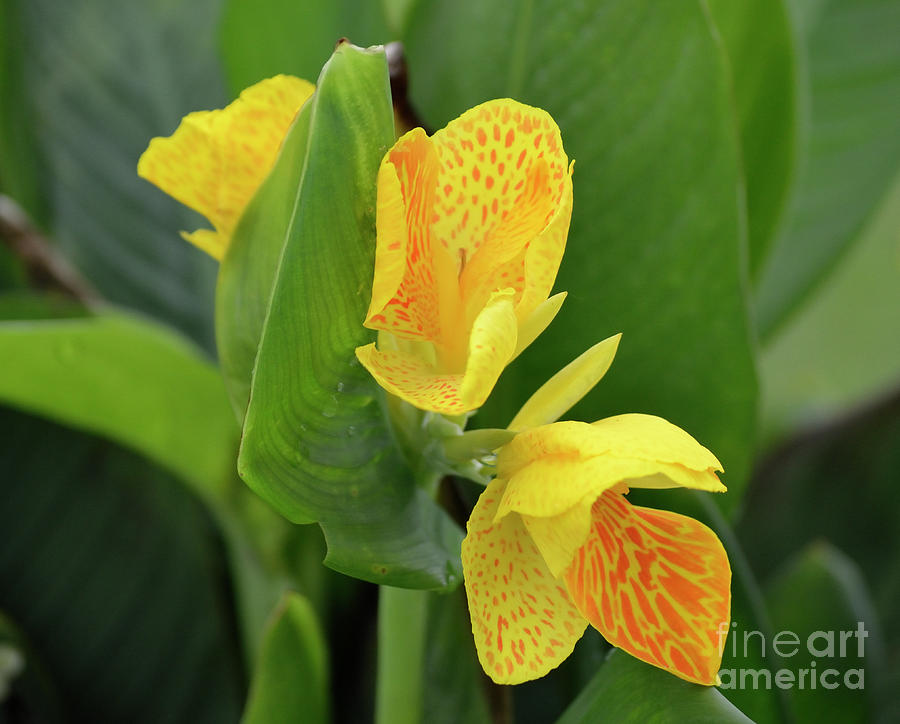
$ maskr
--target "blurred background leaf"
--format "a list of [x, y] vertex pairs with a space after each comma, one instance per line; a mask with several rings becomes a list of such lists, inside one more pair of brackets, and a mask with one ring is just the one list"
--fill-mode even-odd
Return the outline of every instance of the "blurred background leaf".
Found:
[[[572, 411], [573, 417], [591, 420], [624, 411], [658, 414], [685, 428], [722, 459], [731, 493], [720, 500], [726, 507], [737, 504], [749, 461], [754, 433], [755, 381], [744, 295], [742, 185], [726, 64], [700, 3], [600, 2], [560, 6], [547, 2], [484, 3], [471, 1], [448, 4], [423, 0], [414, 7], [404, 40], [409, 55], [411, 99], [434, 129], [467, 108], [492, 97], [510, 96], [548, 110], [559, 123], [567, 152], [576, 160], [574, 214], [566, 254], [555, 286], [570, 293], [556, 321], [505, 373], [478, 421], [502, 428], [539, 384], [601, 338], [623, 332], [616, 362], [600, 386]], [[474, 33], [473, 28], [491, 28], [489, 33]]]
[[229, 587], [221, 545], [208, 514], [170, 475], [133, 454], [99, 439], [23, 414], [3, 409], [0, 416], [3, 445], [0, 456], [4, 477], [0, 524], [4, 536], [0, 552], [0, 607], [19, 624], [46, 670], [67, 721], [117, 721], [144, 722], [175, 721], [220, 722], [237, 720], [245, 690]]
[[[0, 380], [0, 401], [106, 437], [144, 454], [184, 479], [191, 481], [199, 495], [218, 496], [233, 476], [237, 429], [226, 398], [220, 374], [187, 340], [159, 325], [131, 316], [112, 311], [74, 319], [0, 322], [0, 355], [5, 359], [4, 372]], [[6, 299], [0, 296], [0, 318], [11, 315], [4, 313]]]
[[280, 721], [293, 721], [311, 724], [324, 724], [330, 720], [327, 694], [328, 664], [325, 646], [316, 616], [309, 602], [297, 593], [287, 593], [282, 599], [266, 631], [247, 704], [241, 724], [267, 724]]
[[384, 5], [381, 1], [331, 0], [327, 2], [298, 2], [294, 0], [225, 0], [220, 34], [221, 51], [232, 97], [236, 97], [241, 90], [261, 80], [283, 72], [314, 82], [340, 39], [344, 37], [361, 48], [386, 43], [393, 39], [387, 28]]
[[848, 251], [840, 264], [785, 325], [775, 332], [762, 350], [760, 360], [761, 394], [761, 423], [764, 442], [770, 444], [796, 429], [821, 423], [876, 398], [887, 390], [900, 388], [900, 335], [894, 333], [900, 326], [900, 180], [899, 176], [889, 195], [860, 238]]
[[[25, 97], [15, 126], [23, 133], [33, 132], [36, 154], [6, 156], [1, 178], [26, 178], [35, 173], [34, 158], [45, 160], [36, 194], [48, 207], [39, 219], [86, 278], [109, 300], [153, 315], [176, 326], [212, 352], [212, 298], [216, 270], [214, 262], [178, 237], [179, 229], [193, 230], [203, 223], [199, 217], [136, 176], [136, 161], [153, 136], [170, 134], [187, 111], [223, 106], [221, 71], [214, 53], [215, 32], [220, 0], [180, 3], [164, 0], [122, 3], [115, 0], [94, 0], [62, 5], [51, 0], [4, 0], [5, 17], [18, 24], [2, 34], [7, 53], [21, 49]], [[22, 203], [31, 208], [30, 191], [23, 191]], [[18, 187], [4, 182], [4, 188], [17, 196]]]
[[740, 136], [747, 200], [748, 256], [751, 276], [755, 275], [768, 250], [780, 221], [793, 178], [796, 152], [798, 90], [797, 81], [798, 72], [792, 26], [784, 0], [710, 0], [708, 4], [726, 49], [733, 85]]
[[[813, 673], [818, 678], [829, 668], [839, 673], [821, 679], [825, 685], [836, 685], [830, 690], [821, 685], [814, 689], [808, 682], [806, 687], [796, 687], [792, 692], [793, 715], [798, 722], [831, 720], [849, 723], [875, 721], [877, 708], [886, 691], [883, 684], [885, 676], [884, 644], [880, 626], [859, 569], [852, 561], [832, 546], [820, 543], [811, 545], [778, 571], [768, 585], [767, 600], [775, 631], [789, 631], [796, 635], [801, 643], [795, 657], [782, 658], [781, 665], [795, 672], [801, 668], [812, 669], [812, 660], [817, 664]], [[829, 642], [833, 640], [833, 653], [817, 660], [809, 650], [809, 639], [817, 631], [826, 635], [814, 638], [812, 645], [816, 651], [828, 651]], [[862, 669], [862, 677], [850, 671]], [[847, 681], [862, 688], [849, 688]], [[853, 636], [842, 635], [842, 632], [854, 632]], [[782, 647], [786, 654], [793, 649]]]
[[801, 109], [801, 122], [799, 170], [787, 217], [758, 278], [755, 291], [756, 314], [760, 335], [767, 339], [834, 267], [887, 191], [900, 165], [900, 135], [897, 131], [897, 119], [900, 115], [900, 45], [896, 41], [896, 29], [900, 23], [900, 4], [891, 0], [824, 0], [820, 2], [788, 1], [797, 40]]

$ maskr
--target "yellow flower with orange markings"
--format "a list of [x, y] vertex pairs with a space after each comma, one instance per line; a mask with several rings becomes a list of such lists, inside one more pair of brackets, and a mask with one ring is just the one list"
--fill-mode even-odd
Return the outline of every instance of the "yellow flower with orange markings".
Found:
[[454, 415], [474, 410], [484, 402], [505, 366], [551, 322], [565, 296], [549, 297], [564, 249], [572, 210], [571, 165], [563, 149], [558, 127], [546, 112], [508, 99], [488, 102], [471, 109], [430, 137], [418, 127], [401, 137], [383, 159], [378, 175], [376, 258], [372, 297], [364, 325], [381, 332], [378, 343], [357, 348], [357, 357], [384, 389], [421, 409]]
[[730, 567], [723, 546], [711, 530], [692, 518], [670, 512], [634, 506], [624, 497], [630, 488], [683, 487], [715, 492], [725, 491], [715, 472], [723, 468], [713, 454], [679, 428], [658, 417], [630, 413], [593, 422], [557, 422], [523, 431], [497, 452], [496, 477], [481, 495], [470, 517], [462, 547], [462, 562], [476, 648], [483, 667], [496, 683], [513, 684], [541, 677], [563, 662], [590, 623], [612, 644], [683, 679], [702, 684], [714, 684], [720, 664], [719, 625], [730, 620]]
[[183, 237], [218, 260], [223, 258], [233, 232], [246, 206], [272, 167], [283, 140], [296, 114], [315, 89], [311, 83], [291, 76], [279, 75], [246, 88], [237, 100], [220, 110], [194, 112], [185, 117], [172, 136], [154, 138], [138, 162], [138, 174], [187, 206], [204, 215], [214, 228], [181, 233]]

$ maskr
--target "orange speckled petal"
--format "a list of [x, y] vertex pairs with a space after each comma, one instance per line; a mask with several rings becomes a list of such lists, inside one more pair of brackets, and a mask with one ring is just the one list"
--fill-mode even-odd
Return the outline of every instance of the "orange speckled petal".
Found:
[[373, 285], [373, 295], [365, 325], [370, 328], [387, 331], [406, 339], [437, 341], [442, 337], [442, 314], [448, 305], [442, 310], [442, 296], [448, 293], [447, 287], [456, 287], [456, 266], [443, 247], [433, 248], [430, 221], [436, 193], [439, 165], [437, 154], [432, 141], [421, 128], [415, 128], [399, 139], [383, 159], [378, 176], [378, 195], [376, 211], [376, 260]]
[[432, 365], [427, 363], [423, 358], [390, 350], [378, 350], [374, 343], [356, 348], [356, 355], [361, 364], [369, 371], [381, 387], [390, 393], [408, 402], [418, 408], [450, 415], [462, 414], [468, 411], [459, 394], [459, 390], [462, 380], [463, 374], [439, 374]]
[[462, 563], [469, 609], [478, 657], [486, 673], [498, 684], [515, 684], [541, 677], [561, 663], [569, 655], [588, 624], [571, 602], [562, 581], [554, 579], [518, 516], [509, 516], [494, 524], [495, 510], [505, 482], [494, 479], [481, 495], [467, 524], [467, 535], [462, 544]]
[[592, 506], [593, 526], [587, 542], [578, 552], [565, 578], [570, 595], [580, 611], [609, 642], [642, 660], [689, 681], [706, 685], [714, 685], [721, 662], [722, 641], [720, 631], [729, 631], [731, 571], [724, 548], [711, 530], [696, 520], [678, 514], [633, 506], [619, 493], [607, 492]]
[[568, 174], [569, 162], [562, 145], [558, 127], [547, 112], [507, 99], [485, 102], [469, 110], [433, 136], [441, 166], [433, 225], [435, 236], [447, 246], [451, 257], [466, 259], [463, 280], [467, 298], [476, 297], [474, 309], [480, 308], [489, 293], [497, 288], [513, 286], [520, 296], [525, 287], [525, 250], [559, 215], [572, 191]]
[[240, 97], [224, 109], [191, 113], [185, 117], [172, 137], [154, 138], [138, 162], [138, 174], [186, 205], [206, 216], [222, 238], [216, 244], [206, 235], [188, 237], [190, 241], [202, 241], [204, 249], [212, 253], [217, 250], [224, 252], [233, 229], [247, 204], [271, 168], [284, 137], [296, 113], [314, 91], [314, 85], [292, 76], [280, 75], [260, 82], [243, 91]]
[[563, 195], [556, 212], [543, 232], [533, 240], [526, 251], [524, 260], [525, 266], [524, 273], [525, 287], [516, 312], [521, 320], [530, 314], [533, 310], [547, 298], [553, 287], [566, 244], [573, 206], [573, 189], [571, 175], [574, 164], [574, 160], [563, 178]]
[[421, 409], [452, 415], [462, 414], [474, 410], [484, 403], [515, 348], [517, 327], [511, 300], [512, 291], [497, 292], [476, 320], [471, 334], [465, 372], [461, 374], [440, 373], [424, 355], [389, 349], [379, 350], [372, 344], [357, 348], [356, 356], [384, 389]]

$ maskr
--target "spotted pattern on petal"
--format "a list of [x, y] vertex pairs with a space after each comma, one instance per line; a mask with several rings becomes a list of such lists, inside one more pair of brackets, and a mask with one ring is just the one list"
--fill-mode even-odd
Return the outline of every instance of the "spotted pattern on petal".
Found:
[[462, 544], [462, 561], [468, 603], [477, 653], [483, 668], [497, 684], [515, 684], [541, 677], [561, 663], [571, 652], [588, 624], [572, 603], [562, 582], [552, 576], [518, 515], [509, 515], [496, 524], [493, 520], [505, 482], [495, 479], [482, 493], [467, 524], [468, 533]]
[[632, 506], [621, 493], [609, 491], [597, 499], [592, 508], [593, 527], [587, 542], [577, 553], [565, 577], [569, 592], [578, 609], [610, 643], [647, 662], [689, 681], [709, 685], [714, 684], [721, 661], [719, 626], [730, 621], [730, 569], [725, 551], [714, 533], [696, 520], [674, 513]]

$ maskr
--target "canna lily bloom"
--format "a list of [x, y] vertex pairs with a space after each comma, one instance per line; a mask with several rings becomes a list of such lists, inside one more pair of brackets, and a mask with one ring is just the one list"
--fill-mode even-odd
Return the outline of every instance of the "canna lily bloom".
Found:
[[379, 169], [376, 217], [377, 235], [373, 290], [365, 325], [381, 332], [378, 343], [356, 348], [357, 357], [383, 388], [419, 408], [452, 415], [473, 411], [485, 401], [505, 366], [551, 322], [565, 295], [548, 299], [565, 246], [572, 209], [572, 168], [564, 151], [558, 127], [546, 112], [505, 98], [476, 106], [430, 137], [419, 127], [407, 133], [386, 154]]
[[260, 82], [244, 90], [238, 98], [224, 109], [191, 113], [185, 117], [172, 136], [154, 138], [139, 160], [138, 174], [187, 206], [204, 215], [214, 228], [181, 233], [183, 237], [218, 260], [223, 258], [233, 232], [245, 208], [272, 167], [283, 140], [297, 112], [314, 91], [314, 85], [304, 80], [284, 74]]
[[723, 469], [714, 455], [679, 428], [658, 417], [630, 413], [593, 422], [559, 422], [524, 430], [497, 452], [497, 476], [484, 491], [473, 510], [462, 546], [462, 561], [472, 626], [479, 659], [485, 671], [497, 683], [514, 684], [540, 677], [562, 663], [590, 623], [614, 646], [688, 681], [709, 685], [715, 683], [721, 660], [718, 631], [721, 623], [730, 621], [730, 567], [723, 547], [712, 530], [695, 520], [675, 513], [634, 506], [625, 497], [630, 488], [684, 487], [707, 491], [725, 491], [714, 471]]

